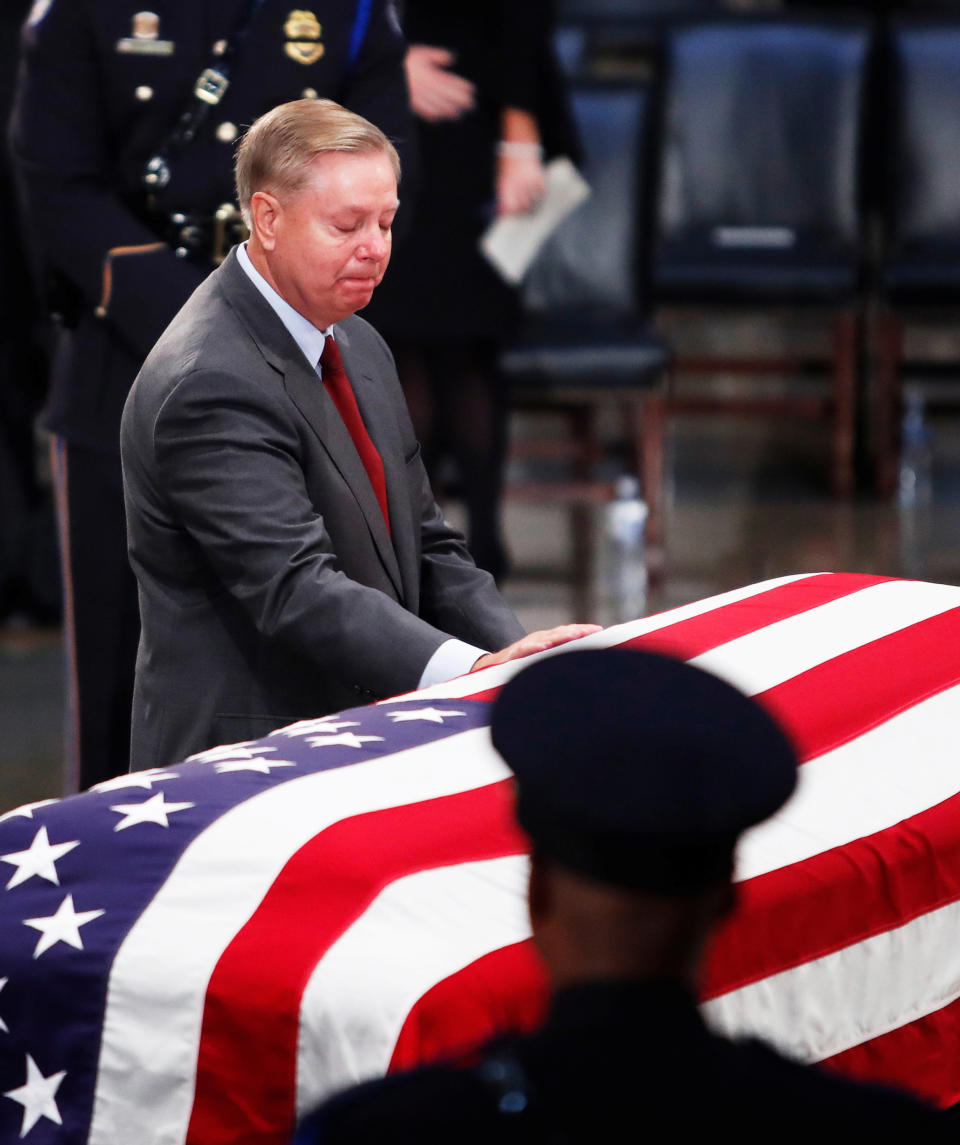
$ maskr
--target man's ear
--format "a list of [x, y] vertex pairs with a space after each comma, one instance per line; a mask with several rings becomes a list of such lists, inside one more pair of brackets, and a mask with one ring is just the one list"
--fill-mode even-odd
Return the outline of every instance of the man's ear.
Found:
[[263, 249], [273, 250], [276, 242], [278, 220], [282, 214], [282, 206], [278, 199], [270, 193], [265, 191], [257, 191], [251, 196], [250, 205], [251, 229]]

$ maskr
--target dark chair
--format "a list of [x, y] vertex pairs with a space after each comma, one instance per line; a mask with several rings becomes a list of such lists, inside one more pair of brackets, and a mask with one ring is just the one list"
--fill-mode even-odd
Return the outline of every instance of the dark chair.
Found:
[[592, 196], [565, 220], [540, 253], [524, 285], [525, 324], [520, 337], [503, 353], [501, 365], [510, 385], [512, 408], [562, 415], [571, 433], [565, 442], [552, 435], [538, 443], [526, 443], [527, 452], [564, 456], [573, 463], [564, 481], [513, 481], [507, 491], [513, 497], [564, 499], [574, 508], [574, 558], [581, 581], [590, 571], [591, 505], [609, 498], [616, 469], [597, 469], [609, 450], [598, 432], [598, 416], [603, 406], [619, 406], [629, 468], [640, 474], [649, 508], [648, 537], [653, 546], [662, 536], [663, 376], [670, 357], [666, 343], [648, 324], [644, 269], [648, 263], [647, 247], [650, 93], [645, 85], [587, 83], [576, 86], [571, 99], [583, 146], [581, 170], [592, 189]]
[[708, 10], [718, 10], [729, 6], [729, 0], [560, 0], [557, 6], [560, 21], [564, 23], [603, 24], [610, 26], [623, 26], [639, 20], [660, 20]]
[[896, 22], [891, 29], [890, 42], [887, 187], [881, 284], [883, 306], [877, 325], [874, 389], [876, 483], [881, 494], [888, 495], [896, 488], [899, 453], [899, 411], [906, 325], [942, 324], [945, 318], [955, 323], [960, 302], [960, 25], [957, 21]]
[[611, 77], [617, 75], [637, 77], [650, 74], [650, 59], [655, 53], [662, 37], [664, 27], [674, 21], [696, 15], [702, 17], [722, 12], [729, 7], [731, 0], [561, 0], [557, 6], [558, 26], [566, 35], [579, 35], [581, 43], [580, 51], [586, 63], [581, 73]]
[[[683, 24], [671, 30], [666, 40], [658, 208], [653, 270], [658, 305], [825, 311], [830, 320], [832, 346], [828, 364], [831, 382], [827, 393], [787, 392], [777, 399], [748, 395], [733, 403], [722, 397], [683, 395], [672, 385], [667, 408], [720, 412], [731, 410], [832, 419], [832, 489], [841, 496], [853, 489], [853, 456], [862, 264], [859, 188], [864, 97], [871, 40], [868, 23], [757, 16]], [[825, 365], [813, 356], [759, 358], [714, 355], [677, 357], [673, 376], [684, 373], [801, 374]]]

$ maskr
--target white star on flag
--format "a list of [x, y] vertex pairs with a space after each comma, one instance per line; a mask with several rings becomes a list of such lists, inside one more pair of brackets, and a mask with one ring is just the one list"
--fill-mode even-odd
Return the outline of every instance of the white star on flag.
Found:
[[392, 711], [387, 713], [390, 719], [395, 723], [414, 721], [424, 721], [439, 724], [443, 724], [445, 717], [463, 717], [466, 713], [461, 711], [436, 709], [431, 707], [417, 709]]
[[98, 792], [108, 792], [133, 787], [151, 789], [153, 783], [165, 779], [177, 778], [177, 774], [172, 772], [166, 772], [155, 769], [149, 769], [128, 774], [120, 775], [93, 785], [90, 790]]
[[7, 1092], [3, 1095], [24, 1106], [23, 1118], [19, 1138], [24, 1138], [42, 1116], [59, 1125], [63, 1124], [55, 1099], [55, 1095], [60, 1084], [66, 1075], [66, 1071], [62, 1070], [45, 1078], [29, 1053], [26, 1057], [26, 1083], [22, 1086]]
[[[8, 1028], [1, 1016], [0, 1018], [0, 1031], [5, 1032], [9, 1032]], [[6, 986], [8, 979], [5, 977], [0, 979], [0, 992]]]
[[41, 918], [25, 919], [23, 924], [42, 932], [32, 957], [36, 959], [59, 942], [64, 942], [77, 949], [83, 949], [83, 944], [78, 929], [106, 913], [103, 909], [80, 912], [74, 910], [73, 895], [67, 894], [54, 915]]
[[206, 763], [229, 759], [241, 759], [252, 758], [258, 754], [277, 751], [276, 747], [250, 747], [255, 741], [250, 740], [230, 745], [218, 746], [190, 756], [187, 761]]
[[46, 827], [41, 827], [27, 850], [0, 855], [0, 860], [17, 868], [6, 884], [6, 889], [10, 889], [19, 885], [35, 875], [59, 886], [59, 879], [54, 863], [79, 845], [79, 840], [50, 845]]
[[33, 810], [59, 802], [59, 799], [47, 799], [23, 805], [0, 815], [0, 822], [16, 817], [33, 818]]
[[308, 745], [315, 747], [322, 747], [339, 745], [348, 746], [359, 749], [365, 742], [382, 741], [384, 737], [357, 735], [351, 732], [345, 732], [339, 735], [327, 736], [315, 736], [308, 739]]
[[141, 823], [152, 823], [165, 828], [169, 826], [168, 815], [194, 807], [193, 802], [165, 803], [163, 792], [159, 792], [146, 801], [136, 804], [111, 805], [110, 810], [123, 815], [123, 819], [115, 825], [114, 830], [116, 832]]
[[329, 716], [315, 719], [297, 721], [289, 726], [270, 733], [271, 736], [282, 735], [289, 737], [305, 735], [312, 733], [334, 733], [343, 728], [360, 726], [359, 721], [338, 721]]
[[274, 767], [283, 767], [296, 766], [295, 762], [283, 760], [258, 758], [253, 758], [245, 760], [233, 760], [221, 761], [214, 764], [215, 770], [220, 774], [233, 772], [246, 771], [258, 772], [264, 774], [270, 774], [270, 769]]

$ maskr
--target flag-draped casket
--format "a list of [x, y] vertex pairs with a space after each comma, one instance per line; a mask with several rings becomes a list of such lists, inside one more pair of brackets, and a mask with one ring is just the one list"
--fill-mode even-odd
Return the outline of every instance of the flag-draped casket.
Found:
[[[472, 1046], [500, 1029], [533, 1025], [542, 1011], [546, 984], [531, 947], [524, 903], [526, 844], [512, 824], [510, 778], [487, 735], [490, 701], [519, 664], [509, 664], [392, 701], [292, 726], [255, 742], [218, 748], [169, 768], [119, 777], [81, 795], [22, 808], [0, 817], [0, 1140], [100, 1145], [276, 1145], [288, 1139], [295, 1116], [346, 1084]], [[628, 645], [667, 652], [713, 671], [757, 697], [785, 723], [803, 758], [798, 792], [776, 817], [747, 834], [736, 858], [740, 906], [712, 945], [703, 990], [704, 1012], [723, 1031], [759, 1033], [802, 1060], [823, 1062], [850, 1075], [895, 1080], [946, 1106], [960, 1100], [960, 749], [960, 588], [857, 575], [819, 574], [768, 581], [597, 634], [568, 647]]]

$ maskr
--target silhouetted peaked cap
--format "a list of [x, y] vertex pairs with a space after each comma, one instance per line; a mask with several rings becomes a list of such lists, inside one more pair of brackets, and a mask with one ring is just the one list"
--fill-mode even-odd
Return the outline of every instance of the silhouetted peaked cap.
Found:
[[606, 882], [671, 895], [692, 893], [730, 877], [735, 842], [743, 830], [767, 818], [785, 802], [796, 784], [797, 756], [782, 730], [760, 705], [717, 677], [677, 660], [632, 649], [559, 652], [522, 670], [506, 684], [494, 706], [491, 728], [493, 743], [517, 777], [517, 818], [540, 852], [574, 870]]

